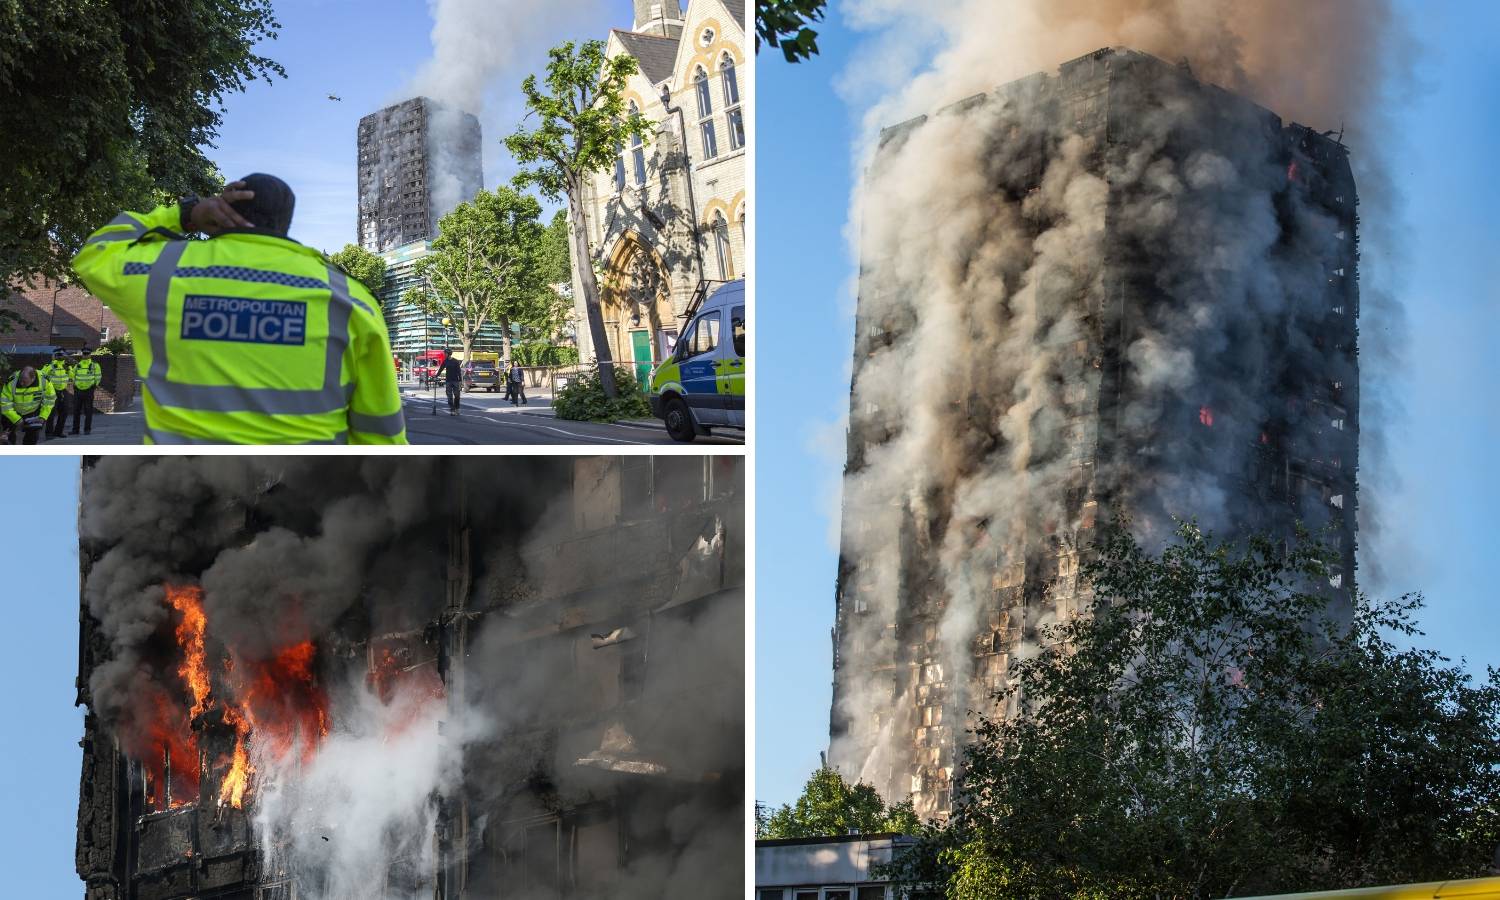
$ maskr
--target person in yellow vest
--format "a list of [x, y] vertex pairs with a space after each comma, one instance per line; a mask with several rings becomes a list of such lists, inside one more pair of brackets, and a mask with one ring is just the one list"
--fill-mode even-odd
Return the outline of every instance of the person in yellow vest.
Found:
[[80, 418], [82, 418], [84, 435], [91, 434], [95, 390], [102, 379], [102, 371], [100, 365], [92, 356], [92, 348], [85, 347], [80, 358], [73, 368], [73, 381], [74, 387], [71, 435], [79, 435]]
[[0, 389], [0, 418], [4, 419], [8, 443], [37, 444], [45, 422], [54, 409], [55, 393], [51, 383], [40, 376], [34, 367], [24, 366]]
[[[190, 197], [147, 213], [124, 212], [92, 234], [73, 261], [73, 269], [87, 288], [120, 316], [132, 336], [138, 368], [142, 374], [146, 441], [154, 444], [406, 443], [406, 431], [387, 330], [379, 304], [367, 289], [317, 251], [288, 238], [295, 198], [286, 183], [268, 174], [251, 174], [214, 197]], [[208, 234], [208, 240], [185, 240], [179, 232]]]
[[68, 409], [68, 401], [72, 392], [72, 370], [67, 361], [65, 351], [59, 348], [54, 350], [53, 359], [39, 370], [40, 377], [50, 385], [55, 395], [55, 403], [47, 419], [46, 434], [48, 438], [61, 438], [65, 436], [65, 427]]

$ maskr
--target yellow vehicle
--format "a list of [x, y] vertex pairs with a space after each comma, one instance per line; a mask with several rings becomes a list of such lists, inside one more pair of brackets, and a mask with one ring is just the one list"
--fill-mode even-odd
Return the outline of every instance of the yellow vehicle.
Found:
[[1280, 895], [1252, 898], [1241, 898], [1241, 900], [1500, 900], [1500, 877], [1478, 879], [1443, 881], [1414, 884]]
[[465, 359], [464, 354], [460, 351], [454, 354], [463, 363], [464, 381], [464, 389], [468, 391], [476, 390], [482, 387], [491, 392], [496, 392], [503, 384], [503, 371], [498, 353], [490, 351], [475, 351], [470, 354], [471, 359]]
[[649, 403], [654, 416], [663, 420], [670, 436], [676, 441], [692, 441], [696, 435], [709, 435], [716, 429], [729, 428], [743, 433], [746, 426], [745, 390], [748, 371], [745, 283], [742, 279], [721, 284], [693, 311], [670, 356], [651, 373]]

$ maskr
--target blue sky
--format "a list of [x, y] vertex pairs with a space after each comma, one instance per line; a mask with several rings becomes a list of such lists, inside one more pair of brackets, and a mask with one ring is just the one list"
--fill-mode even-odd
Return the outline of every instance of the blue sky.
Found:
[[[827, 743], [836, 549], [833, 542], [852, 336], [851, 263], [844, 235], [851, 177], [849, 159], [859, 113], [842, 102], [834, 87], [867, 36], [849, 32], [835, 11], [820, 32], [821, 57], [793, 67], [770, 51], [758, 58], [757, 314], [761, 333], [755, 449], [757, 472], [756, 725], [755, 798], [774, 805], [794, 800]], [[1384, 504], [1395, 534], [1390, 591], [1423, 590], [1430, 604], [1422, 616], [1426, 644], [1466, 661], [1476, 673], [1500, 662], [1500, 634], [1489, 566], [1500, 554], [1495, 525], [1500, 493], [1495, 466], [1500, 410], [1493, 388], [1500, 380], [1500, 284], [1495, 159], [1500, 150], [1500, 61], [1490, 44], [1500, 29], [1500, 5], [1481, 0], [1438, 4], [1400, 0], [1424, 49], [1415, 90], [1397, 107], [1403, 153], [1392, 174], [1404, 185], [1408, 261], [1403, 294], [1411, 339], [1396, 396], [1406, 412], [1386, 433], [1400, 485]]]
[[[411, 95], [410, 83], [433, 52], [433, 21], [426, 3], [408, 0], [283, 0], [274, 4], [282, 27], [277, 40], [263, 42], [257, 51], [284, 65], [288, 78], [252, 84], [244, 93], [228, 97], [217, 147], [206, 152], [229, 180], [256, 171], [274, 173], [290, 183], [298, 197], [291, 237], [321, 249], [336, 250], [356, 240], [356, 132], [359, 118]], [[524, 75], [544, 69], [547, 49], [564, 40], [603, 38], [610, 27], [630, 27], [634, 9], [628, 0], [566, 0], [567, 13], [554, 8], [525, 49], [509, 59], [495, 58], [493, 78], [480, 111], [487, 190], [507, 181], [516, 171], [499, 141], [519, 126], [523, 112], [519, 87]], [[497, 17], [501, 7], [536, 8], [524, 0], [494, 0]]]
[[0, 508], [7, 523], [7, 568], [0, 594], [10, 621], [5, 652], [0, 654], [0, 720], [5, 723], [0, 769], [0, 794], [13, 814], [0, 817], [0, 862], [6, 873], [6, 895], [43, 899], [80, 897], [83, 889], [73, 872], [83, 715], [74, 705], [79, 613], [76, 523], [79, 462], [75, 457], [8, 458], [0, 454], [0, 483], [5, 486]]

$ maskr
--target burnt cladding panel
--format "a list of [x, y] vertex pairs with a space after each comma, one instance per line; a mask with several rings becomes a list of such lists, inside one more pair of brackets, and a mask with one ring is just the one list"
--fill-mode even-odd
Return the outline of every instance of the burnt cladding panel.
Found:
[[359, 238], [361, 246], [378, 253], [411, 242], [431, 239], [435, 234], [436, 220], [429, 215], [430, 205], [432, 155], [429, 137], [430, 119], [433, 103], [425, 98], [415, 98], [381, 110], [361, 119], [358, 132], [359, 164]]

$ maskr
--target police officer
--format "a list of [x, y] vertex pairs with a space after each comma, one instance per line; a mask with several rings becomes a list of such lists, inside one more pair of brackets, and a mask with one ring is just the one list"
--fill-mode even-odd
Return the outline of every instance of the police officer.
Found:
[[79, 435], [80, 416], [83, 422], [83, 434], [91, 434], [95, 390], [102, 378], [102, 371], [99, 364], [92, 356], [92, 348], [84, 347], [81, 358], [73, 368], [73, 378], [74, 390], [71, 435]]
[[53, 354], [53, 359], [42, 368], [38, 373], [42, 379], [49, 383], [54, 392], [56, 401], [47, 419], [46, 434], [48, 438], [61, 438], [65, 436], [65, 428], [68, 409], [68, 400], [72, 391], [72, 372], [63, 349], [57, 347]]
[[[87, 288], [110, 306], [127, 324], [144, 381], [143, 396], [147, 443], [406, 443], [405, 424], [381, 307], [367, 289], [319, 253], [287, 237], [295, 204], [291, 188], [274, 176], [253, 173], [212, 198], [190, 197], [147, 213], [124, 212], [92, 235], [72, 263]], [[185, 241], [178, 231], [207, 233], [209, 240]]]
[[[0, 389], [0, 418], [4, 419], [8, 432], [8, 442], [14, 444], [24, 435], [24, 444], [37, 444], [43, 429], [42, 424], [53, 411], [55, 403], [55, 393], [51, 382], [40, 376], [34, 367], [24, 366]], [[28, 422], [35, 423], [28, 427]]]

